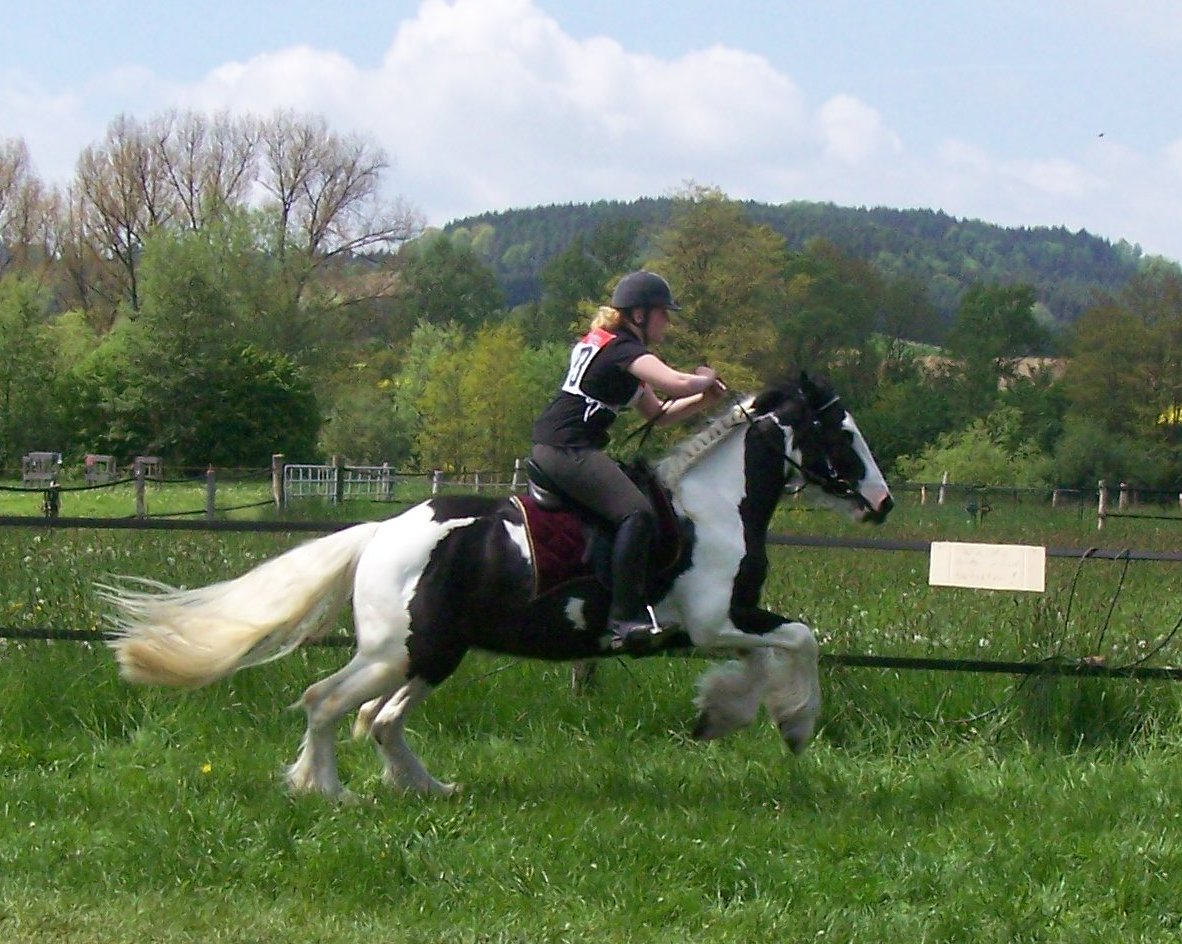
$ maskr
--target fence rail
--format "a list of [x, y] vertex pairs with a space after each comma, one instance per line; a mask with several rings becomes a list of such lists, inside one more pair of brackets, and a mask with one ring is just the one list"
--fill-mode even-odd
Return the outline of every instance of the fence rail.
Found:
[[[1021, 662], [848, 654], [822, 654], [822, 663], [858, 668], [982, 673], [993, 674], [1064, 676], [1140, 680], [1182, 681], [1182, 666], [1111, 666], [1088, 659], [1064, 659]], [[0, 516], [0, 528], [69, 529], [290, 533], [301, 532], [326, 534], [364, 523], [360, 521], [287, 521], [180, 520], [157, 518], [37, 518], [29, 516]], [[769, 533], [767, 543], [775, 545], [921, 553], [930, 553], [931, 542], [838, 537]], [[1182, 551], [1167, 552], [1089, 548], [1046, 548], [1047, 556], [1085, 561], [1110, 560], [1182, 562]], [[0, 628], [0, 639], [104, 643], [110, 635], [100, 631], [37, 628]], [[352, 636], [328, 636], [319, 644], [331, 646], [353, 646]]]
[[[446, 472], [396, 471], [387, 464], [379, 466], [350, 466], [337, 459], [328, 464], [287, 463], [283, 455], [275, 454], [270, 469], [272, 501], [277, 508], [285, 508], [290, 501], [317, 497], [338, 504], [352, 499], [395, 503], [454, 492], [517, 494], [527, 485], [524, 459], [516, 460], [512, 472], [496, 471]], [[1112, 488], [1102, 479], [1094, 489], [981, 485], [950, 482], [946, 473], [940, 483], [908, 482], [893, 485], [895, 492], [916, 494], [921, 506], [931, 502], [939, 506], [964, 501], [963, 508], [980, 522], [994, 510], [993, 502], [1003, 499], [1049, 503], [1053, 508], [1074, 503], [1082, 510], [1090, 503], [1095, 504], [1097, 529], [1102, 529], [1109, 518], [1119, 518], [1182, 522], [1182, 492], [1140, 489], [1123, 482]], [[146, 517], [145, 481], [164, 482], [160, 457], [136, 457], [129, 478], [114, 478], [115, 464], [111, 456], [89, 456], [84, 485], [68, 486], [59, 482], [60, 454], [47, 452], [28, 454], [20, 487], [0, 486], [0, 491], [43, 493], [42, 512], [47, 517], [59, 516], [63, 492], [118, 486], [134, 480], [137, 490], [136, 517]], [[210, 519], [220, 510], [216, 508], [217, 471], [211, 467], [205, 472], [207, 495], [205, 514]], [[265, 476], [265, 469], [251, 474]]]
[[[938, 671], [959, 673], [1118, 679], [1144, 681], [1182, 681], [1182, 667], [1166, 666], [1124, 665], [1112, 666], [1090, 659], [1058, 659], [1027, 662], [996, 660], [884, 656], [843, 653], [822, 653], [820, 663], [853, 668], [872, 668], [894, 671]], [[116, 633], [93, 630], [62, 630], [47, 628], [0, 627], [0, 638], [18, 641], [75, 642], [87, 644], [104, 644], [117, 637]], [[349, 648], [356, 644], [352, 635], [335, 634], [308, 641], [305, 645], [310, 647]], [[678, 649], [664, 654], [672, 657], [695, 655], [694, 651]]]

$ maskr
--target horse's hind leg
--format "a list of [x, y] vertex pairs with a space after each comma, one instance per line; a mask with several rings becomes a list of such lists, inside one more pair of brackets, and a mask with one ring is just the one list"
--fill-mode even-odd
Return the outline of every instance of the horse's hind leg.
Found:
[[370, 730], [385, 765], [384, 777], [387, 782], [403, 790], [427, 794], [450, 796], [458, 791], [458, 784], [438, 782], [426, 769], [405, 741], [405, 722], [409, 713], [426, 699], [435, 687], [421, 678], [412, 678], [387, 699], [370, 723]]
[[307, 717], [307, 727], [298, 758], [288, 770], [287, 781], [292, 792], [318, 792], [331, 797], [339, 797], [343, 792], [338, 774], [334, 738], [340, 719], [353, 708], [388, 691], [401, 683], [405, 674], [405, 658], [394, 660], [358, 653], [344, 668], [306, 689], [301, 702]]

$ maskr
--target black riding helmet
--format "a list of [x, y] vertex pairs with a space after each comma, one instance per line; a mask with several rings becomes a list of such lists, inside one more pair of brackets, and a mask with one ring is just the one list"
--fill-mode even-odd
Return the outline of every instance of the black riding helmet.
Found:
[[666, 280], [655, 273], [643, 270], [630, 273], [621, 278], [613, 292], [610, 303], [611, 307], [622, 310], [627, 310], [638, 307], [646, 309], [661, 307], [673, 311], [680, 310], [680, 306], [675, 302], [670, 286]]

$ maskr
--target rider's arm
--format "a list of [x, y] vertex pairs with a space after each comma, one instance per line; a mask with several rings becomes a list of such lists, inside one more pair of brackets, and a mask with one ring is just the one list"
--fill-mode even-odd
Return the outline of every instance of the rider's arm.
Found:
[[631, 362], [627, 369], [634, 376], [658, 390], [677, 398], [686, 397], [703, 392], [715, 384], [718, 375], [710, 368], [699, 368], [700, 373], [690, 374], [675, 370], [667, 365], [654, 354], [645, 353]]
[[639, 413], [647, 420], [657, 419], [656, 425], [662, 426], [691, 416], [718, 401], [726, 389], [724, 385], [711, 368], [703, 367], [698, 368], [700, 373], [689, 375], [673, 371], [652, 355], [644, 355], [650, 357], [670, 372], [697, 382], [694, 386], [701, 388], [704, 380], [708, 384], [698, 392], [672, 399], [663, 404], [653, 391], [651, 385], [646, 385], [642, 390], [639, 399], [635, 405]]

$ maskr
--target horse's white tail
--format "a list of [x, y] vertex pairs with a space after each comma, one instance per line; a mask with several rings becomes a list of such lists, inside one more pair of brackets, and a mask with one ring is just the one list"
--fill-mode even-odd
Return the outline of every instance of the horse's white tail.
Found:
[[322, 631], [350, 598], [357, 561], [381, 523], [361, 524], [298, 546], [239, 577], [192, 590], [178, 590], [153, 581], [137, 581], [151, 588], [149, 592], [129, 590], [125, 587], [100, 586], [100, 595], [119, 610], [113, 621], [117, 637], [111, 642], [124, 677], [132, 682], [194, 688], [206, 685], [245, 667], [280, 658]]

